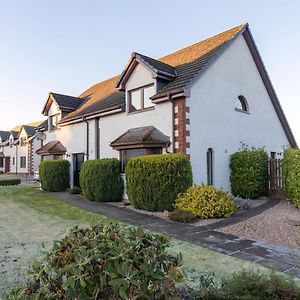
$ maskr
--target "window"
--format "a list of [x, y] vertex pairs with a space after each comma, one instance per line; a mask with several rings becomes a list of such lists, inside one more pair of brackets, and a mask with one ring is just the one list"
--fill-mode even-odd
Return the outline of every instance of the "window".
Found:
[[126, 166], [129, 160], [132, 158], [145, 155], [158, 154], [162, 154], [162, 148], [143, 148], [139, 149], [134, 149], [120, 150], [120, 164], [121, 172], [124, 173], [125, 171]]
[[13, 157], [13, 161], [12, 164], [15, 165], [15, 157]]
[[26, 158], [27, 157], [23, 156], [21, 157], [20, 158], [20, 167], [22, 168], [26, 168]]
[[211, 148], [210, 147], [207, 151], [207, 184], [212, 185], [213, 185], [213, 175], [214, 177], [213, 170], [213, 149]]
[[154, 95], [155, 91], [154, 90], [154, 86], [152, 83], [151, 85], [145, 86], [141, 88], [133, 90], [128, 92], [129, 106], [129, 112], [132, 112], [146, 109], [147, 108], [153, 107], [153, 104], [150, 98], [150, 97]]
[[20, 137], [20, 144], [21, 146], [25, 146], [26, 144], [26, 140], [23, 136], [21, 139]]
[[243, 112], [249, 112], [248, 102], [247, 101], [245, 97], [241, 95], [237, 97], [235, 104], [235, 110]]
[[57, 129], [58, 119], [59, 115], [57, 114], [58, 115], [49, 116], [49, 125], [50, 131]]
[[0, 158], [0, 168], [3, 168], [4, 166], [4, 158]]

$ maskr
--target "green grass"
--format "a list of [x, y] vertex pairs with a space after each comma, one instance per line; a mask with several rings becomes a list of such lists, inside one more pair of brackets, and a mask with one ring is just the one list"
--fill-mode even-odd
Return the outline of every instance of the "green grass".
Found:
[[97, 222], [109, 222], [113, 221], [113, 220], [105, 216], [89, 212], [74, 206], [67, 204], [48, 194], [37, 187], [26, 186], [26, 187], [7, 188], [5, 191], [5, 197], [0, 189], [0, 202], [3, 197], [7, 200], [24, 205], [40, 213], [50, 217], [60, 218], [66, 221], [76, 221], [78, 225], [82, 224], [86, 224], [91, 225]]
[[[77, 226], [86, 226], [91, 225], [97, 222], [112, 222], [113, 220], [104, 216], [86, 211], [77, 207], [72, 206], [61, 201], [35, 187], [0, 187], [0, 256], [5, 258], [0, 270], [0, 298], [7, 288], [17, 285], [24, 281], [27, 272], [33, 260], [43, 256], [42, 250], [46, 250], [50, 249], [54, 240], [62, 238], [70, 227]], [[186, 283], [192, 286], [197, 285], [200, 274], [213, 272], [217, 275], [217, 279], [225, 278], [234, 272], [242, 270], [253, 270], [260, 273], [269, 274], [271, 270], [254, 263], [242, 260], [228, 256], [206, 249], [194, 244], [172, 239], [172, 245], [168, 251], [173, 254], [183, 253], [183, 266], [186, 277]]]

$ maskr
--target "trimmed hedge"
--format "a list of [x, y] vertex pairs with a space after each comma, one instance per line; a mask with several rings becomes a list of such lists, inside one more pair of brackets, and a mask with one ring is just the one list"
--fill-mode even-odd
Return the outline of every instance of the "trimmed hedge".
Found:
[[21, 183], [21, 179], [20, 178], [17, 178], [13, 179], [0, 179], [0, 186], [6, 186], [19, 185]]
[[231, 191], [234, 196], [239, 196], [243, 198], [255, 199], [263, 195], [266, 186], [268, 173], [268, 156], [265, 150], [261, 148], [257, 149], [251, 148], [253, 149], [245, 149], [239, 152], [237, 152], [231, 155], [230, 159], [231, 177], [230, 175], [231, 187]]
[[42, 161], [39, 167], [39, 176], [42, 190], [44, 190], [53, 192], [64, 191], [69, 187], [70, 173], [70, 165], [69, 161], [65, 160], [45, 160], [47, 161]]
[[130, 202], [134, 207], [151, 211], [174, 210], [173, 206], [178, 194], [186, 191], [192, 184], [192, 171], [189, 159], [186, 155], [180, 154], [164, 154], [160, 155], [150, 155], [134, 158], [129, 161], [125, 170], [126, 176], [126, 180], [127, 194]]
[[289, 148], [284, 151], [283, 166], [283, 173], [285, 189], [288, 198], [296, 207], [300, 207], [300, 150], [298, 149]]
[[80, 176], [80, 185], [84, 196], [90, 200], [100, 202], [114, 202], [122, 200], [123, 190], [123, 182], [120, 174], [119, 165], [119, 161], [116, 159], [104, 158], [106, 159], [101, 159], [85, 161], [81, 167]]

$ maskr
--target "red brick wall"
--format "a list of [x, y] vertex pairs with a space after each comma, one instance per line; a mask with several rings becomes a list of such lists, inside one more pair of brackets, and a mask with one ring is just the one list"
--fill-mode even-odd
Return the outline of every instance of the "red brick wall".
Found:
[[29, 143], [28, 146], [28, 172], [30, 175], [33, 175], [33, 147], [32, 143]]
[[190, 145], [188, 141], [188, 138], [190, 134], [189, 130], [187, 129], [187, 125], [189, 125], [190, 121], [188, 117], [187, 116], [189, 112], [189, 107], [186, 106], [186, 102], [185, 97], [174, 100], [174, 135], [175, 149], [174, 149], [176, 153], [180, 152], [181, 153], [187, 154], [188, 150], [186, 149], [190, 148]]

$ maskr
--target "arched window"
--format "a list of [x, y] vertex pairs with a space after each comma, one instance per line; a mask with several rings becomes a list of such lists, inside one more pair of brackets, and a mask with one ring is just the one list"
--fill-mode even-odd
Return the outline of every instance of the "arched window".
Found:
[[241, 95], [237, 97], [235, 104], [235, 108], [237, 111], [248, 112], [249, 112], [249, 108], [248, 103], [245, 97]]
[[213, 165], [214, 165], [213, 149], [211, 148], [210, 147], [207, 151], [207, 184], [212, 185], [213, 185], [214, 181]]

